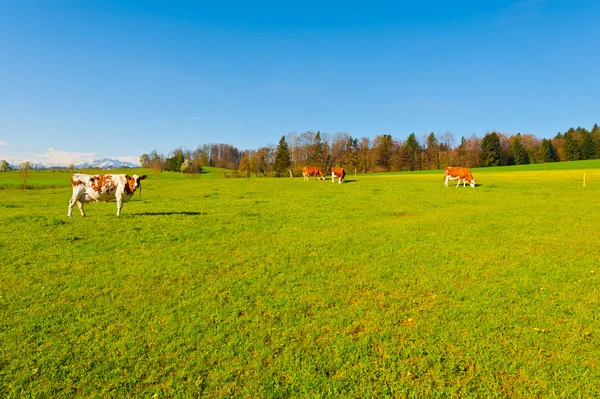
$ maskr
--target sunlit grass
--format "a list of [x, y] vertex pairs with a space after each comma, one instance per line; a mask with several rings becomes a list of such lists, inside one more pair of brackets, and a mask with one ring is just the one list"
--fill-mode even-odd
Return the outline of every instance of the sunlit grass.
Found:
[[115, 217], [116, 203], [87, 204], [87, 218], [65, 216], [70, 195], [69, 174], [64, 174], [65, 184], [42, 190], [4, 190], [0, 192], [0, 251], [3, 261], [0, 270], [0, 397], [230, 397], [595, 397], [599, 394], [600, 323], [598, 277], [600, 162], [566, 164], [564, 169], [508, 168], [473, 170], [479, 187], [444, 187], [442, 172], [431, 172], [349, 176], [346, 184], [295, 179], [229, 179], [208, 173], [193, 178], [167, 172], [144, 181], [143, 192], [124, 206], [121, 218]]

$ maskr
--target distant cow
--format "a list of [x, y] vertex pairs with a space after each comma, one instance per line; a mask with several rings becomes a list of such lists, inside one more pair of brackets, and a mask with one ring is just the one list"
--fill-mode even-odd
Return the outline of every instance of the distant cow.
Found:
[[458, 180], [457, 187], [459, 186], [462, 179], [463, 185], [464, 188], [469, 181], [471, 187], [474, 189], [476, 182], [468, 168], [458, 167], [446, 167], [444, 177], [445, 175], [445, 186], [449, 186], [448, 185], [449, 180]]
[[343, 168], [333, 168], [331, 169], [332, 173], [332, 182], [335, 182], [335, 179], [337, 176], [339, 184], [340, 182], [341, 184], [346, 174]]
[[76, 202], [80, 210], [81, 216], [86, 216], [83, 207], [85, 202], [99, 201], [106, 202], [116, 199], [117, 203], [117, 216], [119, 216], [124, 202], [128, 202], [132, 197], [139, 186], [141, 191], [141, 180], [146, 179], [147, 175], [139, 176], [135, 174], [132, 176], [125, 174], [105, 174], [101, 175], [73, 174], [71, 180], [73, 191], [72, 197], [69, 203], [68, 212], [69, 218], [72, 214], [72, 209]]
[[316, 167], [304, 167], [302, 171], [305, 182], [306, 181], [310, 180], [307, 178], [312, 175], [314, 179], [315, 178], [326, 180], [325, 176], [323, 172], [320, 168]]

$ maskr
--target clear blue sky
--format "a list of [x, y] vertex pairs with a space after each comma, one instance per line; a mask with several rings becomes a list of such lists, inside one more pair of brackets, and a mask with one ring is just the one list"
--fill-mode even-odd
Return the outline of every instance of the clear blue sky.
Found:
[[0, 158], [15, 162], [24, 161], [75, 162], [91, 158], [107, 157], [138, 161], [140, 155], [154, 149], [165, 154], [176, 148], [193, 149], [203, 143], [227, 143], [242, 149], [253, 149], [277, 143], [282, 135], [310, 130], [330, 133], [345, 132], [356, 138], [388, 134], [403, 140], [413, 131], [419, 139], [431, 131], [440, 136], [449, 130], [455, 137], [478, 135], [494, 130], [508, 134], [531, 133], [542, 139], [576, 126], [589, 128], [600, 121], [600, 1], [555, 0], [393, 1], [350, 2], [346, 1], [61, 1], [0, 0]]

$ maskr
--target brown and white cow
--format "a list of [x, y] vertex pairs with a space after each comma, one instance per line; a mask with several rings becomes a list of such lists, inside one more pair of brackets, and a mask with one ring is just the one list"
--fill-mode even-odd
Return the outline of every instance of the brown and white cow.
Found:
[[335, 167], [331, 169], [332, 173], [332, 182], [335, 182], [335, 178], [338, 177], [338, 182], [341, 184], [346, 174], [343, 168], [335, 168]]
[[474, 189], [476, 182], [469, 169], [462, 167], [446, 167], [444, 175], [445, 177], [445, 186], [449, 186], [448, 185], [449, 180], [458, 180], [457, 187], [459, 186], [462, 179], [463, 187], [466, 187], [466, 183], [469, 182], [471, 187]]
[[99, 175], [77, 174], [73, 174], [71, 180], [73, 191], [72, 197], [69, 203], [68, 212], [69, 218], [72, 214], [72, 209], [76, 202], [80, 210], [81, 216], [85, 216], [83, 205], [87, 202], [108, 202], [114, 199], [117, 201], [117, 216], [119, 216], [124, 202], [128, 202], [132, 197], [138, 187], [141, 189], [141, 180], [146, 179], [147, 175], [139, 176], [135, 174], [132, 176], [125, 174], [103, 174]]
[[310, 180], [308, 178], [309, 176], [313, 176], [313, 180], [316, 178], [326, 180], [325, 176], [322, 170], [318, 167], [304, 167], [302, 171], [305, 182], [306, 181]]

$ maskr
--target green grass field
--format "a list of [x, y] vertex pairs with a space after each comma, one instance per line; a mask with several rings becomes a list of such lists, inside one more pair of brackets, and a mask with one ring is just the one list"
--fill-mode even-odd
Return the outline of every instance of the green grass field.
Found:
[[443, 187], [443, 171], [349, 176], [346, 184], [285, 178], [224, 179], [225, 171], [212, 169], [194, 178], [173, 173], [149, 174], [140, 195], [124, 205], [121, 218], [116, 217], [116, 203], [87, 204], [84, 219], [75, 208], [71, 219], [66, 217], [70, 191], [69, 173], [33, 172], [29, 183], [42, 188], [18, 191], [19, 178], [16, 172], [0, 174], [0, 296], [0, 398], [142, 397], [147, 398], [333, 398], [448, 398], [594, 398], [600, 396], [600, 161], [581, 162], [472, 170], [479, 187]]

